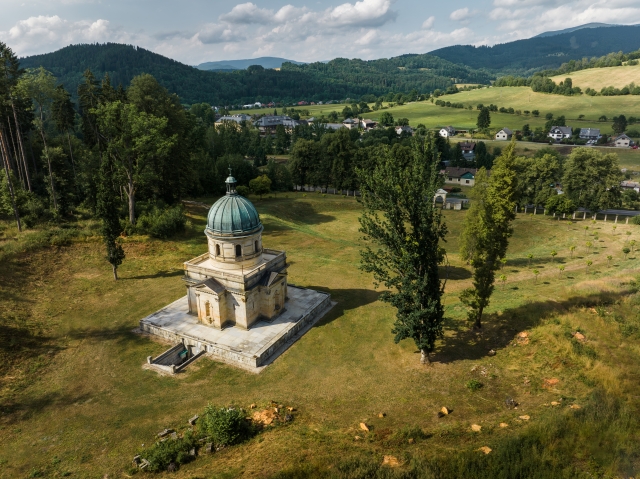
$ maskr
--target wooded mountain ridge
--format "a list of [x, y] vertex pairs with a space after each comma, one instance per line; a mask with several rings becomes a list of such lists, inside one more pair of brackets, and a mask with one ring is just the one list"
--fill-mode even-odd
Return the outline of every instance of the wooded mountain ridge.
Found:
[[51, 53], [21, 58], [22, 68], [36, 68], [42, 66], [53, 73], [66, 88], [74, 94], [85, 70], [90, 69], [98, 78], [108, 74], [113, 84], [127, 86], [133, 77], [142, 73], [149, 73], [171, 92], [178, 94], [185, 104], [205, 102], [217, 105], [225, 105], [275, 101], [322, 101], [361, 97], [368, 94], [378, 96], [390, 93], [407, 93], [411, 91], [426, 93], [439, 89], [443, 90], [454, 83], [474, 83], [487, 84], [498, 77], [506, 75], [529, 76], [539, 71], [556, 69], [570, 61], [605, 55], [611, 52], [630, 52], [640, 48], [640, 26], [601, 26], [521, 40], [489, 47], [483, 46], [458, 45], [439, 49], [427, 54], [407, 54], [386, 59], [368, 60], [338, 58], [330, 61], [302, 64], [283, 62], [279, 71], [256, 65], [233, 71], [203, 71], [139, 47], [113, 43], [72, 45]]
[[428, 92], [438, 88], [443, 89], [457, 81], [462, 82], [487, 83], [493, 78], [489, 74], [430, 55], [404, 55], [396, 58], [369, 61], [336, 59], [329, 62], [300, 65], [285, 62], [280, 71], [256, 66], [231, 72], [202, 71], [142, 48], [124, 44], [109, 43], [72, 45], [51, 53], [27, 57], [20, 60], [22, 68], [37, 68], [42, 66], [53, 73], [69, 92], [75, 92], [85, 70], [90, 68], [97, 78], [109, 74], [112, 84], [127, 86], [133, 77], [142, 73], [149, 73], [171, 92], [178, 94], [185, 104], [205, 102], [216, 105], [277, 101], [322, 101], [361, 97], [366, 94], [381, 95], [391, 92]]

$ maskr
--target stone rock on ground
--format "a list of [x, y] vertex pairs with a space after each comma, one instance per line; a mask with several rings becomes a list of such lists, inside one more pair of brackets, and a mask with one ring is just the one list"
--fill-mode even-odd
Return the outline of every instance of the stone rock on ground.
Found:
[[359, 425], [360, 429], [364, 431], [369, 432], [370, 430], [369, 426], [366, 423], [362, 422]]
[[530, 416], [528, 415], [521, 415], [523, 416], [519, 416], [519, 419], [526, 421], [530, 419]]
[[277, 415], [274, 411], [269, 409], [266, 409], [262, 411], [256, 411], [252, 416], [252, 420], [256, 423], [266, 426], [271, 425], [277, 417]]
[[451, 412], [451, 410], [445, 406], [443, 406], [440, 411], [443, 415], [449, 415]]
[[578, 332], [574, 332], [576, 333], [573, 333], [573, 337], [577, 340], [581, 342], [585, 342], [586, 341], [586, 337], [582, 333]]
[[507, 428], [509, 425], [506, 423], [503, 422], [498, 425], [502, 428]]
[[174, 432], [172, 429], [169, 429], [167, 428], [157, 434], [158, 437], [161, 438], [166, 436]]
[[482, 426], [476, 424], [472, 424], [471, 427], [472, 431], [476, 432], [480, 432], [482, 428]]
[[378, 415], [379, 418], [383, 418], [386, 417], [386, 413], [382, 412], [381, 411]]
[[487, 446], [482, 446], [484, 447], [479, 447], [481, 448], [477, 449], [485, 454], [488, 454], [493, 450]]
[[391, 467], [399, 467], [400, 463], [398, 459], [394, 456], [388, 455], [384, 455], [382, 465], [385, 465]]
[[559, 379], [555, 378], [551, 378], [549, 379], [544, 379], [543, 386], [543, 388], [550, 388], [557, 385], [559, 383]]
[[572, 409], [580, 409], [581, 407], [582, 406], [575, 404], [573, 404], [569, 406]]

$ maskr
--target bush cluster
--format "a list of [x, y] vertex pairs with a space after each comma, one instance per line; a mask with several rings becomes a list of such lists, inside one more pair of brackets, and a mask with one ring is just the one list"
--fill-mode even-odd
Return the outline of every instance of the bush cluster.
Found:
[[138, 220], [137, 231], [148, 234], [154, 238], [165, 239], [169, 238], [179, 233], [184, 232], [186, 223], [186, 217], [184, 209], [182, 205], [163, 209], [155, 207], [145, 214], [141, 215]]

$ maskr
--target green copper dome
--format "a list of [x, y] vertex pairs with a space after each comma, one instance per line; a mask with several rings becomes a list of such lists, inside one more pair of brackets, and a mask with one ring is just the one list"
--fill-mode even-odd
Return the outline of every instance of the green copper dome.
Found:
[[206, 230], [215, 234], [229, 234], [240, 235], [252, 233], [256, 231], [262, 227], [258, 213], [250, 200], [242, 196], [238, 195], [235, 189], [235, 180], [231, 175], [226, 179], [227, 189], [227, 194], [216, 202], [209, 210]]

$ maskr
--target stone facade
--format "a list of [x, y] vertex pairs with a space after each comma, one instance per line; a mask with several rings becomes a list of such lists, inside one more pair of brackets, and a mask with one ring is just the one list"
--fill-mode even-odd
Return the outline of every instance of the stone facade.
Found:
[[235, 190], [235, 180], [230, 176], [227, 180], [228, 194], [211, 207], [205, 232], [208, 245], [208, 252], [184, 263], [189, 312], [197, 316], [201, 323], [220, 329], [230, 324], [247, 330], [259, 319], [270, 320], [283, 311], [287, 297], [286, 255], [284, 251], [264, 249], [262, 243], [263, 228], [258, 215], [250, 201], [238, 195]]

